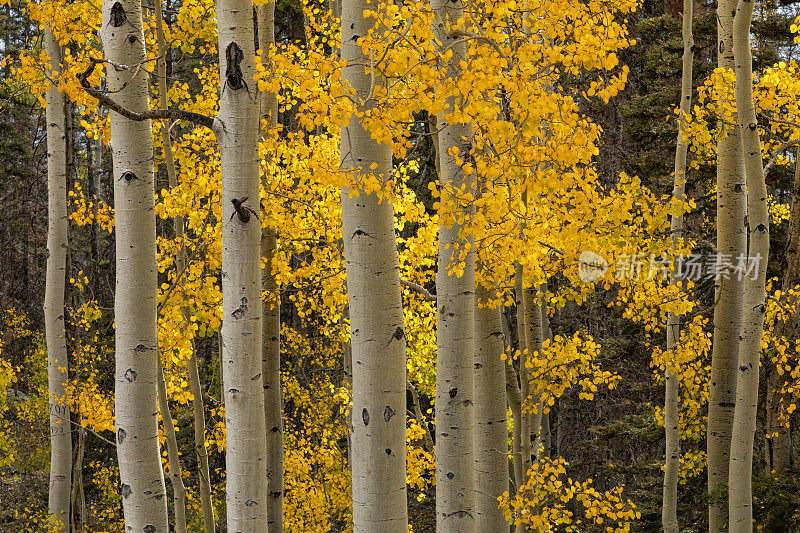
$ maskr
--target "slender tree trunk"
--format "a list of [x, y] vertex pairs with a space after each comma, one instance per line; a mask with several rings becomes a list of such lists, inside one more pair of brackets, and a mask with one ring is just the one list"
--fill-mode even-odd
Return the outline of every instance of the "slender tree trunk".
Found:
[[268, 295], [268, 301], [264, 303], [263, 348], [263, 358], [262, 362], [264, 382], [266, 429], [267, 432], [267, 473], [269, 490], [268, 513], [269, 533], [283, 531], [283, 430], [280, 362], [280, 310], [279, 289], [272, 271], [272, 267], [277, 247], [277, 232], [272, 228], [268, 228], [264, 230], [263, 251], [267, 260], [264, 277], [264, 289]]
[[[528, 474], [532, 466], [532, 454], [531, 431], [532, 416], [529, 410], [524, 409], [530, 394], [530, 377], [529, 372], [525, 365], [524, 354], [528, 348], [528, 342], [526, 322], [525, 299], [523, 285], [523, 267], [517, 263], [515, 275], [515, 299], [517, 326], [518, 349], [520, 354], [519, 363], [519, 389], [520, 393], [519, 414], [514, 413], [515, 417], [515, 427], [518, 431], [519, 449], [519, 455], [514, 457], [519, 461], [518, 472], [514, 473], [517, 480], [517, 492], [521, 492], [528, 479]], [[516, 533], [527, 533], [527, 528], [524, 523], [520, 523], [515, 528]]]
[[[455, 224], [450, 227], [444, 224], [439, 229], [438, 269], [436, 278], [437, 296], [437, 370], [435, 408], [436, 418], [436, 503], [437, 533], [470, 533], [475, 529], [475, 504], [473, 451], [473, 383], [475, 288], [475, 263], [473, 241], [461, 235], [465, 224]], [[475, 176], [464, 172], [453, 154], [453, 148], [461, 160], [468, 161], [471, 157], [473, 134], [471, 124], [450, 123], [447, 114], [438, 116], [438, 155], [442, 190], [457, 190], [461, 187], [474, 192]], [[446, 28], [464, 15], [463, 1], [431, 0], [431, 7], [436, 17], [435, 26], [437, 40], [454, 52], [447, 63], [443, 75], [449, 81], [459, 80], [461, 73], [460, 61], [466, 60], [467, 44], [447, 33]], [[449, 266], [462, 260], [463, 255], [463, 274], [459, 277]], [[459, 103], [454, 95], [447, 99], [449, 111], [457, 110]], [[464, 215], [471, 217], [473, 206], [461, 207]]]
[[[266, 464], [269, 494], [267, 513], [269, 533], [283, 532], [283, 439], [282, 396], [280, 366], [280, 293], [278, 284], [272, 270], [274, 258], [277, 248], [277, 229], [272, 227], [262, 229], [262, 254], [267, 260], [262, 279], [262, 286], [267, 295], [268, 300], [263, 305], [263, 336], [262, 363], [265, 403], [265, 417], [267, 436], [267, 459]], [[262, 58], [266, 58], [269, 49], [275, 42], [274, 1], [257, 6], [259, 46], [262, 51]], [[266, 129], [272, 129], [277, 126], [278, 112], [278, 102], [276, 93], [264, 92], [261, 99], [261, 117], [267, 119]], [[264, 190], [268, 189], [265, 176]]]
[[[173, 493], [174, 518], [176, 533], [186, 533], [186, 492], [183, 480], [176, 434], [170, 410], [163, 367], [159, 363], [158, 390], [158, 403], [167, 447], [170, 472], [169, 477]], [[161, 0], [155, 0], [156, 27], [158, 50], [157, 68], [158, 76], [158, 91], [160, 108], [167, 109], [167, 90], [165, 54], [166, 54], [161, 4]], [[164, 153], [169, 155], [166, 160], [170, 188], [174, 188], [177, 184], [169, 134], [169, 124], [165, 123], [162, 128], [162, 139]]]
[[[508, 524], [499, 509], [497, 498], [509, 489], [508, 474], [508, 440], [505, 386], [505, 363], [500, 357], [504, 349], [500, 310], [477, 305], [475, 313], [475, 350], [474, 373], [475, 423], [474, 427], [475, 499], [475, 530], [482, 532], [497, 532], [507, 530]], [[485, 305], [491, 293], [479, 283], [476, 290], [476, 301]]]
[[[191, 393], [194, 419], [194, 429], [195, 451], [198, 462], [198, 485], [205, 533], [214, 533], [215, 525], [211, 496], [208, 455], [205, 445], [205, 422], [202, 393], [199, 376], [194, 337], [191, 342], [191, 355], [187, 365], [187, 376]], [[156, 26], [158, 49], [157, 69], [158, 73], [158, 96], [161, 109], [168, 109], [168, 86], [166, 72], [166, 50], [161, 3], [157, 0], [155, 4]], [[171, 189], [177, 188], [177, 177], [170, 133], [170, 124], [166, 121], [161, 129], [165, 165], [168, 177], [168, 184]], [[181, 244], [181, 248], [177, 251], [175, 260], [176, 272], [181, 273], [186, 267], [186, 257], [185, 244]], [[175, 217], [173, 223], [176, 240], [183, 241], [185, 231], [183, 217]], [[163, 389], [159, 387], [159, 405], [162, 412], [162, 419], [168, 411], [168, 399], [161, 400], [161, 393], [166, 394], [165, 382]], [[178, 493], [174, 493], [176, 512], [176, 530], [180, 523], [178, 508], [183, 510], [181, 514], [185, 515], [185, 504], [178, 503]], [[190, 309], [184, 306], [181, 310], [183, 320], [186, 324], [190, 323]], [[180, 466], [177, 456], [174, 460], [176, 468]], [[170, 455], [170, 468], [173, 469], [173, 460]], [[181, 478], [179, 487], [185, 492]], [[163, 377], [163, 368], [158, 371]], [[169, 432], [165, 421], [165, 431]], [[185, 516], [183, 520], [185, 531]], [[168, 441], [168, 455], [170, 446]]]
[[[552, 437], [550, 423], [550, 418], [551, 410], [546, 413], [542, 412], [541, 433], [541, 438], [543, 457], [551, 457]], [[552, 341], [553, 337], [547, 309], [547, 283], [542, 285], [543, 295], [541, 305], [542, 331], [543, 338]]]
[[[116, 325], [116, 377], [115, 400], [116, 433], [125, 526], [132, 531], [168, 532], [168, 523], [164, 481], [158, 437], [157, 404], [157, 381], [160, 362], [157, 340], [157, 286], [152, 128], [149, 120], [136, 122], [111, 111], [110, 117], [114, 178], [116, 257], [115, 321]], [[129, 0], [104, 0], [101, 36], [107, 60], [136, 68], [146, 59], [140, 2]], [[149, 111], [149, 94], [146, 70], [141, 68], [133, 78], [130, 71], [108, 68], [107, 73], [108, 90], [115, 93], [115, 100], [126, 109], [136, 112]]]
[[[542, 353], [543, 332], [542, 307], [538, 300], [537, 289], [532, 287], [523, 291], [523, 301], [525, 312], [525, 331], [526, 345], [528, 349], [528, 357], [533, 357], [535, 352]], [[531, 461], [537, 460], [541, 438], [541, 427], [543, 406], [540, 393], [531, 393], [531, 407], [536, 407], [536, 412], [530, 414]]]
[[[665, 402], [664, 413], [666, 446], [663, 488], [662, 523], [665, 533], [679, 533], [677, 513], [677, 489], [679, 468], [680, 442], [678, 415], [679, 391], [679, 379], [668, 363], [665, 374]], [[693, 16], [693, 0], [684, 0], [682, 30], [683, 48], [680, 109], [674, 171], [673, 198], [683, 201], [685, 193], [687, 146], [683, 141], [682, 133], [691, 108], [694, 44], [692, 28]], [[668, 353], [674, 354], [680, 340], [680, 318], [669, 312], [667, 319], [666, 341]], [[683, 231], [683, 212], [676, 210], [672, 215], [670, 228], [673, 252], [676, 250]], [[674, 286], [677, 281], [673, 278], [669, 282]]]
[[[392, 203], [387, 197], [380, 201], [376, 193], [369, 194], [346, 187], [342, 189], [342, 221], [350, 320], [353, 380], [352, 478], [354, 533], [406, 533], [408, 529], [406, 490], [406, 423], [406, 344]], [[368, 112], [375, 104], [371, 97], [371, 79], [377, 84], [385, 83], [378, 72], [364, 72], [369, 60], [356, 41], [373, 25], [363, 14], [370, 4], [365, 0], [342, 0], [342, 57], [348, 61], [341, 76], [355, 90], [359, 113]], [[383, 183], [392, 173], [391, 147], [377, 143], [354, 114], [341, 132], [341, 168], [358, 179], [371, 174]]]
[[262, 325], [261, 240], [258, 139], [260, 115], [259, 95], [253, 79], [255, 73], [253, 4], [250, 0], [217, 0], [217, 10], [221, 91], [220, 108], [215, 127], [220, 148], [222, 183], [222, 273], [223, 307], [222, 341], [223, 383], [226, 414], [226, 493], [228, 531], [267, 531], [268, 486], [266, 471], [266, 440], [262, 356]]
[[745, 274], [744, 311], [738, 367], [737, 394], [730, 456], [729, 483], [729, 531], [749, 533], [753, 530], [752, 493], [752, 469], [758, 398], [759, 367], [766, 300], [766, 275], [769, 252], [769, 215], [760, 141], [752, 89], [752, 55], [750, 45], [750, 30], [754, 5], [753, 1], [739, 0], [734, 19], [734, 49], [736, 80], [736, 97], [738, 124], [741, 134], [746, 173], [749, 244], [748, 258], [744, 265], [751, 266], [750, 258], [754, 258], [755, 272]]
[[[707, 447], [708, 473], [708, 488], [712, 498], [709, 508], [709, 532], [714, 533], [720, 532], [727, 522], [728, 513], [727, 496], [724, 487], [728, 480], [729, 455], [736, 393], [736, 369], [738, 362], [740, 329], [742, 322], [744, 283], [734, 274], [728, 279], [718, 277], [716, 291], [717, 304], [714, 309], [714, 329], [708, 416]], [[718, 252], [734, 259], [746, 253], [747, 237], [745, 226], [746, 201], [745, 184], [740, 133], [738, 128], [733, 128], [717, 143], [717, 248]], [[717, 11], [718, 29], [718, 66], [729, 69], [734, 68], [732, 18], [736, 8], [737, 0], [720, 0]]]
[[[779, 374], [773, 366], [767, 367], [765, 460], [768, 471], [779, 475], [785, 474], [791, 465], [791, 433], [788, 427], [781, 421], [782, 401], [783, 396], [780, 391], [787, 382], [788, 373]], [[791, 204], [785, 256], [786, 264], [783, 274], [781, 293], [785, 295], [800, 284], [800, 145], [796, 151]], [[796, 314], [778, 323], [773, 334], [776, 339], [786, 336], [797, 346], [799, 318]]]
[[183, 482], [176, 433], [169, 406], [165, 379], [163, 368], [159, 365], [158, 396], [158, 402], [167, 448], [170, 473], [169, 478], [172, 488], [173, 494], [175, 529], [176, 533], [186, 533], [186, 491]]
[[65, 330], [65, 293], [68, 240], [67, 199], [67, 154], [65, 104], [64, 95], [58, 91], [57, 84], [61, 51], [58, 41], [47, 27], [45, 33], [45, 47], [51, 62], [49, 76], [54, 82], [46, 94], [48, 202], [48, 227], [46, 289], [43, 309], [47, 347], [51, 453], [48, 509], [50, 514], [56, 516], [60, 523], [59, 528], [65, 532], [69, 527], [72, 462], [72, 450], [70, 420], [71, 413], [66, 400], [66, 383], [68, 379], [68, 360]]
[[521, 486], [524, 482], [524, 476], [521, 446], [521, 432], [520, 428], [521, 410], [521, 394], [517, 376], [512, 366], [506, 365], [505, 373], [506, 375], [506, 390], [509, 408], [511, 409], [513, 419], [512, 442], [512, 468], [514, 492], [518, 491]]
[[83, 488], [83, 462], [85, 454], [85, 444], [86, 432], [81, 425], [77, 430], [77, 447], [74, 455], [75, 459], [72, 466], [72, 480], [71, 503], [72, 524], [71, 529], [72, 533], [83, 533], [86, 521], [85, 504], [85, 498]]
[[[791, 434], [788, 427], [781, 421], [782, 399], [781, 390], [787, 381], [788, 374], [778, 374], [774, 366], [767, 365], [766, 390], [765, 460], [767, 471], [783, 476], [791, 465]], [[800, 146], [798, 146], [795, 158], [794, 178], [785, 256], [786, 264], [783, 274], [781, 293], [786, 294], [800, 283]], [[798, 317], [796, 315], [777, 323], [773, 335], [777, 338], [788, 336], [796, 345], [798, 332]]]

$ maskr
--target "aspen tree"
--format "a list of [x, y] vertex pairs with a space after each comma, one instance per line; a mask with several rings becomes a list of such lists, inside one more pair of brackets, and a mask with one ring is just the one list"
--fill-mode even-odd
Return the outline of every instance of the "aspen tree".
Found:
[[[728, 277], [718, 276], [716, 288], [716, 305], [714, 309], [714, 328], [708, 415], [707, 443], [708, 489], [713, 496], [709, 508], [709, 532], [714, 533], [720, 532], [727, 522], [728, 507], [725, 495], [720, 492], [728, 480], [729, 455], [736, 394], [736, 372], [739, 350], [739, 336], [742, 319], [744, 285], [735, 274]], [[747, 237], [745, 226], [746, 196], [740, 133], [736, 127], [717, 142], [717, 250], [728, 257], [736, 258], [746, 253]], [[737, 0], [720, 0], [717, 11], [718, 47], [718, 66], [727, 69], [734, 68], [733, 45], [733, 17]]]
[[[662, 526], [665, 533], [679, 533], [677, 513], [677, 489], [679, 468], [680, 442], [678, 421], [679, 381], [679, 369], [675, 366], [673, 354], [673, 365], [667, 364], [665, 375], [665, 396], [664, 419], [666, 444], [662, 507]], [[686, 168], [688, 147], [683, 140], [684, 123], [691, 111], [693, 59], [694, 55], [694, 43], [692, 30], [693, 14], [693, 0], [684, 0], [683, 5], [682, 37], [683, 41], [681, 92], [675, 157], [673, 197], [683, 202], [685, 194]], [[666, 335], [667, 351], [674, 354], [680, 338], [680, 317], [672, 313], [668, 313]], [[677, 249], [683, 230], [683, 212], [676, 208], [672, 215], [670, 231], [671, 235], [673, 252]], [[675, 285], [676, 281], [673, 276], [669, 283]]]
[[[747, 533], [753, 530], [752, 463], [758, 401], [759, 368], [766, 301], [765, 293], [767, 262], [769, 255], [769, 215], [760, 139], [753, 96], [752, 54], [750, 44], [750, 31], [754, 2], [746, 0], [739, 0], [733, 22], [733, 50], [735, 61], [735, 86], [737, 117], [737, 126], [740, 131], [745, 165], [749, 243], [747, 260], [740, 263], [739, 275], [745, 277], [744, 312], [740, 336], [741, 342], [738, 362], [736, 403], [731, 446], [728, 486], [729, 520], [729, 531]], [[751, 266], [758, 270], [750, 272]]]
[[65, 293], [68, 238], [67, 213], [67, 157], [65, 97], [58, 89], [59, 64], [61, 60], [61, 49], [58, 41], [49, 28], [45, 28], [45, 47], [50, 60], [49, 76], [51, 85], [46, 94], [47, 167], [48, 189], [48, 213], [47, 264], [45, 296], [43, 308], [48, 359], [48, 378], [51, 449], [48, 512], [57, 518], [59, 530], [67, 531], [69, 527], [72, 464], [72, 450], [69, 406], [66, 401], [65, 385], [68, 380], [68, 363], [65, 330]]
[[[474, 530], [475, 506], [473, 451], [473, 382], [475, 287], [475, 258], [472, 238], [462, 235], [468, 221], [457, 220], [471, 217], [473, 206], [455, 207], [456, 219], [453, 224], [441, 224], [439, 232], [438, 270], [436, 276], [437, 298], [437, 361], [435, 406], [436, 420], [436, 520], [438, 533], [468, 533]], [[475, 176], [464, 172], [458, 160], [467, 161], [471, 158], [473, 135], [471, 123], [450, 122], [460, 105], [458, 97], [452, 94], [445, 99], [446, 111], [438, 116], [438, 156], [443, 205], [447, 196], [452, 195], [452, 201], [457, 202], [460, 194], [474, 194]], [[442, 71], [443, 83], [456, 86], [461, 76], [460, 62], [467, 59], [467, 42], [450, 32], [451, 28], [465, 14], [463, 1], [432, 0], [430, 5], [435, 17], [434, 29], [436, 38], [443, 48], [453, 52]]]
[[260, 111], [258, 91], [254, 82], [255, 64], [253, 6], [251, 0], [218, 0], [216, 4], [220, 78], [220, 107], [214, 126], [220, 149], [222, 184], [222, 269], [223, 317], [221, 334], [223, 382], [226, 423], [226, 503], [228, 531], [267, 531], [266, 427], [265, 423], [262, 354], [261, 227], [259, 209], [259, 163], [258, 146]]
[[[267, 512], [268, 532], [283, 532], [283, 432], [280, 363], [280, 298], [279, 287], [272, 269], [277, 249], [277, 229], [270, 226], [262, 229], [261, 253], [266, 259], [261, 285], [267, 296], [267, 301], [263, 303], [262, 350], [262, 364], [264, 395], [265, 422], [267, 445], [266, 470], [269, 494]], [[274, 2], [267, 2], [257, 7], [259, 43], [263, 58], [275, 43]], [[277, 128], [278, 110], [277, 94], [266, 90], [262, 95], [260, 116], [266, 120], [267, 131]], [[268, 190], [265, 176], [264, 190]]]
[[[163, 366], [159, 365], [158, 388], [158, 401], [167, 447], [170, 472], [170, 481], [172, 486], [175, 524], [176, 533], [184, 533], [186, 529], [186, 503], [185, 486], [183, 482], [176, 432], [169, 407], [169, 403]], [[167, 108], [166, 52], [162, 9], [160, 0], [156, 0], [155, 5], [156, 28], [158, 51], [157, 67], [158, 79], [158, 97], [161, 108]], [[177, 181], [168, 122], [161, 127], [163, 150], [170, 189], [177, 186]], [[183, 238], [183, 219], [177, 216], [174, 222], [175, 233], [178, 240]], [[176, 259], [176, 266], [181, 272], [185, 267], [185, 252], [182, 247], [178, 252]], [[184, 322], [189, 323], [188, 316], [189, 311], [185, 306], [182, 310]], [[204, 475], [200, 474], [201, 485]], [[202, 402], [202, 396], [198, 401]]]
[[[116, 436], [125, 526], [128, 530], [166, 533], [168, 529], [165, 489], [158, 436], [157, 405], [157, 381], [160, 362], [157, 342], [157, 270], [156, 255], [152, 126], [149, 120], [133, 121], [112, 110], [110, 118], [115, 210], [116, 263], [115, 318], [116, 330], [116, 372], [115, 405]], [[107, 85], [119, 105], [132, 112], [143, 113], [149, 111], [148, 81], [143, 63], [146, 59], [141, 7], [141, 3], [129, 0], [104, 0], [102, 28], [100, 34], [107, 62]]]
[[508, 469], [507, 415], [505, 387], [505, 363], [500, 356], [505, 349], [499, 308], [490, 308], [487, 303], [492, 293], [479, 283], [476, 290], [475, 334], [474, 389], [475, 406], [474, 443], [475, 484], [475, 531], [504, 531], [509, 527], [499, 507], [497, 498], [509, 489]]
[[[781, 421], [782, 401], [781, 389], [789, 379], [786, 373], [780, 374], [775, 367], [767, 369], [766, 382], [766, 397], [765, 401], [766, 415], [765, 440], [765, 462], [767, 470], [779, 474], [785, 474], [789, 467], [792, 450], [789, 428]], [[791, 204], [787, 234], [786, 265], [783, 274], [781, 293], [786, 294], [800, 283], [800, 201], [800, 145], [796, 150]], [[776, 339], [788, 334], [797, 335], [798, 319], [796, 315], [776, 324], [773, 335]]]
[[[344, 250], [351, 337], [353, 394], [352, 399], [352, 487], [354, 532], [359, 533], [406, 533], [408, 529], [406, 490], [406, 344], [392, 201], [386, 194], [382, 199], [377, 192], [367, 193], [355, 185], [343, 187], [341, 195]], [[341, 53], [347, 63], [342, 72], [342, 78], [355, 92], [356, 113], [341, 130], [341, 167], [344, 172], [351, 173], [355, 183], [371, 177], [385, 185], [392, 171], [392, 151], [389, 145], [378, 143], [356, 116], [369, 112], [375, 105], [371, 83], [382, 86], [386, 81], [377, 70], [364, 68], [371, 63], [357, 42], [373, 25], [363, 14], [370, 4], [365, 0], [342, 0]]]

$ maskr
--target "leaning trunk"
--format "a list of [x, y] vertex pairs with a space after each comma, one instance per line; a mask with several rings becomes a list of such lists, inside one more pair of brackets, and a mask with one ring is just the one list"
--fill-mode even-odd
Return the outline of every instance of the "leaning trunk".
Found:
[[[406, 533], [408, 529], [406, 490], [406, 422], [406, 345], [392, 202], [387, 198], [380, 200], [376, 193], [366, 194], [355, 186], [342, 188], [342, 222], [351, 334], [353, 394], [352, 403], [352, 487], [354, 532], [359, 533]], [[341, 76], [355, 91], [359, 114], [368, 112], [374, 105], [371, 83], [385, 84], [378, 71], [364, 73], [369, 60], [357, 43], [358, 37], [367, 34], [372, 24], [363, 14], [370, 4], [365, 0], [343, 0], [342, 5], [342, 57], [348, 61]], [[372, 176], [384, 184], [392, 173], [392, 154], [390, 146], [376, 142], [354, 114], [341, 132], [341, 169], [351, 174], [355, 184]]]
[[67, 402], [65, 386], [68, 379], [68, 364], [65, 331], [65, 293], [67, 250], [67, 155], [65, 101], [63, 94], [58, 91], [57, 82], [61, 51], [58, 41], [47, 27], [45, 31], [46, 50], [51, 62], [49, 73], [52, 84], [46, 95], [48, 206], [48, 227], [46, 287], [43, 311], [47, 347], [51, 452], [48, 512], [59, 520], [58, 530], [66, 531], [69, 526], [72, 448], [70, 425], [70, 410]]
[[[709, 398], [707, 438], [708, 490], [713, 496], [709, 505], [709, 532], [714, 533], [721, 532], [728, 520], [728, 509], [725, 486], [728, 480], [729, 455], [736, 393], [736, 370], [739, 352], [739, 336], [742, 319], [744, 284], [734, 275], [727, 279], [721, 277], [717, 280], [716, 293], [717, 304], [714, 309], [714, 331]], [[746, 253], [747, 237], [745, 226], [746, 201], [745, 184], [740, 135], [739, 130], [733, 127], [717, 144], [717, 248], [719, 252], [735, 259]], [[729, 69], [734, 68], [732, 15], [735, 11], [737, 0], [720, 0], [717, 11], [718, 31], [718, 66]]]
[[[150, 120], [132, 121], [112, 111], [110, 117], [113, 162], [116, 251], [116, 292], [115, 297], [116, 359], [115, 415], [117, 432], [116, 436], [125, 526], [131, 531], [166, 532], [168, 528], [165, 488], [158, 437], [157, 379], [160, 362], [157, 341], [157, 273], [155, 227], [152, 127]], [[142, 21], [141, 2], [105, 0], [103, 4], [102, 40], [106, 58], [118, 64], [138, 67], [146, 60]], [[115, 93], [115, 101], [124, 108], [139, 113], [149, 111], [149, 94], [146, 70], [142, 67], [132, 79], [131, 71], [107, 68], [108, 91]]]
[[258, 153], [259, 109], [258, 92], [253, 81], [255, 73], [253, 7], [251, 0], [217, 0], [217, 9], [220, 76], [220, 110], [214, 126], [220, 148], [222, 185], [222, 275], [223, 307], [222, 340], [223, 382], [226, 420], [226, 501], [228, 531], [267, 531], [268, 492], [266, 470], [266, 434], [261, 354], [262, 350], [261, 226], [259, 211], [259, 157]]
[[[675, 365], [674, 355], [680, 338], [680, 317], [669, 312], [667, 319], [667, 353], [672, 354], [673, 359], [666, 365], [665, 378], [665, 400], [664, 415], [666, 446], [663, 488], [662, 523], [665, 533], [678, 533], [677, 502], [677, 489], [679, 468], [680, 444], [678, 417], [679, 389], [678, 369]], [[692, 31], [693, 11], [693, 0], [684, 0], [682, 32], [683, 47], [680, 110], [675, 160], [673, 197], [683, 202], [685, 191], [687, 146], [683, 141], [684, 124], [691, 110], [693, 55], [694, 44]], [[670, 233], [671, 233], [673, 253], [677, 250], [683, 231], [683, 210], [676, 209], [672, 214]], [[674, 287], [677, 281], [673, 278], [669, 281]]]
[[754, 5], [753, 1], [739, 0], [734, 20], [734, 48], [736, 83], [737, 122], [741, 135], [746, 173], [749, 244], [748, 258], [742, 263], [746, 267], [745, 276], [744, 315], [741, 329], [736, 402], [730, 457], [729, 480], [729, 531], [750, 533], [753, 529], [752, 510], [752, 465], [758, 398], [759, 367], [765, 308], [766, 267], [769, 254], [769, 216], [760, 141], [752, 89], [752, 55], [750, 45], [750, 28]]

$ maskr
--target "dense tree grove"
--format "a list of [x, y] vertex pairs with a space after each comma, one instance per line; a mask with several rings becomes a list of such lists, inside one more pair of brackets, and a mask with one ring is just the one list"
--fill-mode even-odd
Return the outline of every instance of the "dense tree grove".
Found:
[[0, 530], [12, 532], [439, 532], [800, 532], [800, 448], [795, 448], [800, 396], [800, 126], [800, 12], [795, 1], [595, 0], [277, 0], [0, 0], [0, 371]]

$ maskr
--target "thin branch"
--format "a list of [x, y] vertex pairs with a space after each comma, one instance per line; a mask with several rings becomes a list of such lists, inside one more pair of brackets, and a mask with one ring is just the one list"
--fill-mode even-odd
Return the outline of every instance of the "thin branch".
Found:
[[779, 155], [784, 151], [790, 147], [800, 144], [800, 139], [794, 139], [792, 140], [786, 141], [779, 146], [775, 151], [767, 163], [764, 167], [762, 174], [762, 179], [766, 179], [767, 175], [769, 171], [775, 163]]
[[126, 118], [136, 121], [153, 120], [185, 120], [208, 128], [214, 131], [214, 119], [203, 114], [178, 109], [150, 110], [139, 113], [129, 110], [118, 104], [103, 91], [91, 87], [88, 81], [88, 77], [92, 74], [97, 64], [105, 61], [94, 58], [90, 58], [90, 63], [86, 70], [77, 76], [83, 89], [89, 94], [94, 97], [102, 104]]
[[87, 430], [101, 440], [110, 445], [116, 447], [116, 443], [109, 440], [87, 426], [83, 426], [83, 425], [76, 422], [67, 417], [63, 417], [55, 413], [53, 413], [55, 417], [62, 421], [68, 421], [73, 425], [81, 427], [83, 429]]
[[407, 380], [406, 383], [407, 388], [411, 394], [413, 403], [415, 417], [419, 426], [425, 430], [424, 438], [427, 451], [432, 452], [434, 448], [433, 440], [431, 435], [429, 427], [422, 412], [419, 398], [419, 394], [417, 390], [411, 382]]
[[423, 296], [424, 299], [428, 301], [436, 301], [437, 299], [436, 295], [431, 294], [430, 292], [421, 285], [411, 281], [401, 278], [400, 279], [401, 284], [414, 290]]

